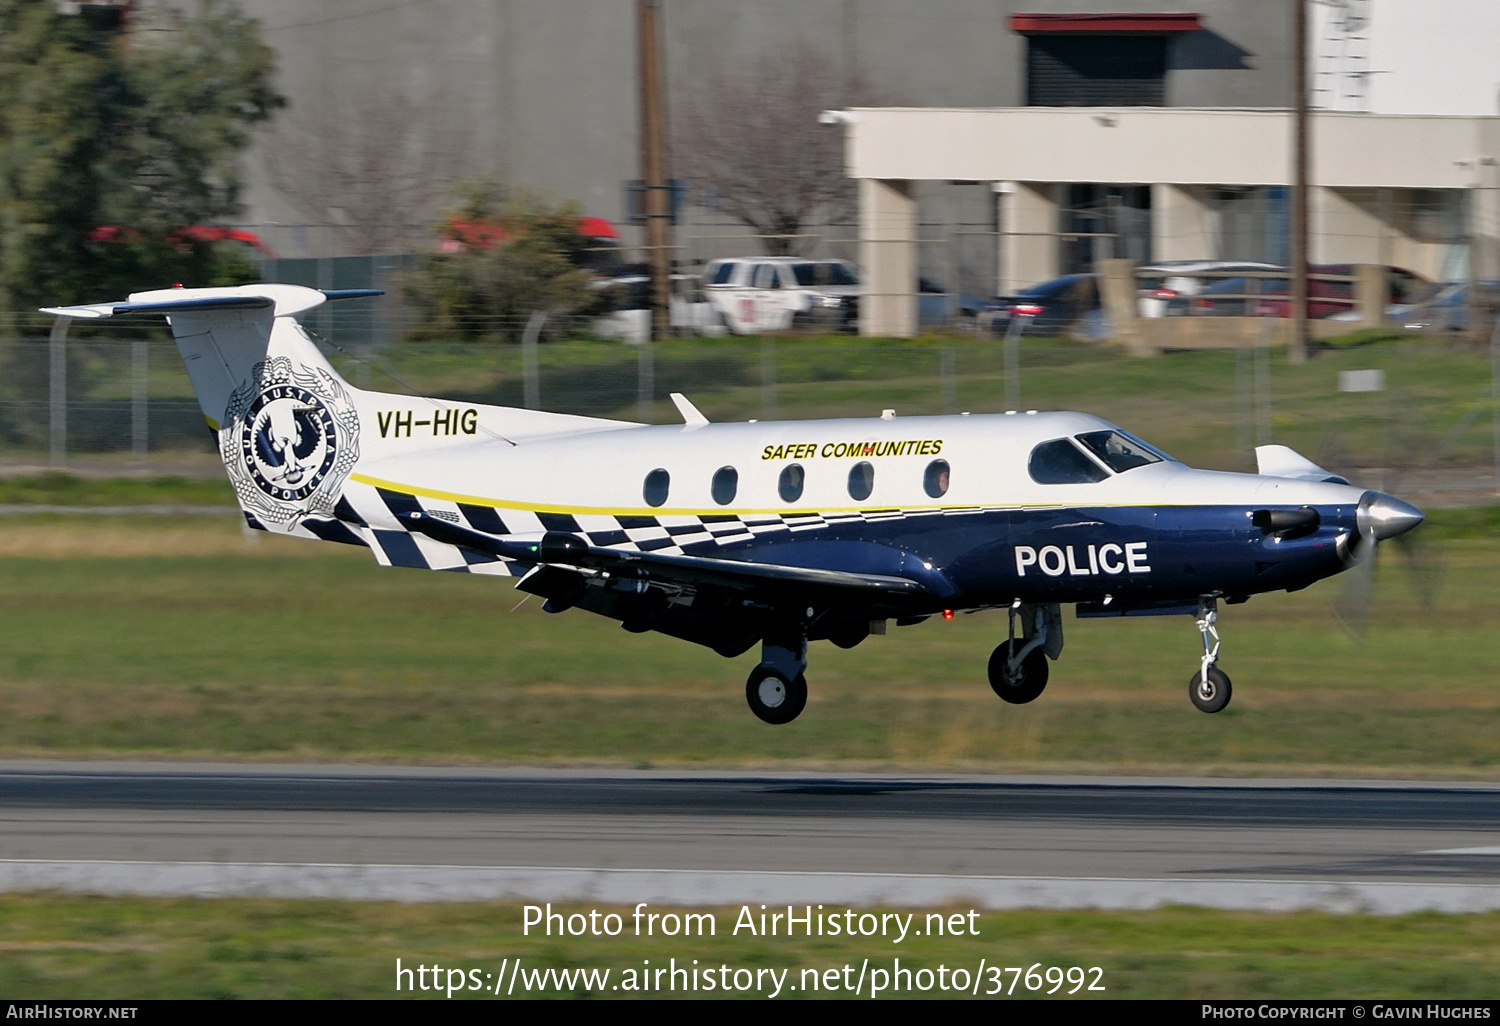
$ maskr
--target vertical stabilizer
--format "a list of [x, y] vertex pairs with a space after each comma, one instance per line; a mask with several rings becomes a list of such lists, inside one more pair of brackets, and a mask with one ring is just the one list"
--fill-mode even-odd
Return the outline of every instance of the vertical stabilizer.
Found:
[[360, 455], [357, 393], [332, 368], [295, 316], [332, 299], [379, 294], [367, 291], [329, 294], [296, 285], [254, 285], [228, 288], [162, 290], [132, 294], [127, 302], [51, 309], [45, 312], [76, 318], [103, 318], [132, 312], [166, 315], [207, 423], [217, 436], [221, 457], [242, 506], [253, 525], [288, 533], [297, 532], [307, 518], [332, 518], [343, 487]]

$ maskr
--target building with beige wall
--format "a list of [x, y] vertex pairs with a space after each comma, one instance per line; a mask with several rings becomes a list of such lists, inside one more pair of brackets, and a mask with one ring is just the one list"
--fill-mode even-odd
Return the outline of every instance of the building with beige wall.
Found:
[[[1060, 249], [1067, 233], [1059, 222], [1063, 191], [1075, 183], [1120, 183], [1149, 189], [1150, 260], [1248, 258], [1251, 254], [1227, 251], [1222, 196], [1286, 189], [1291, 166], [1292, 116], [1287, 111], [1119, 107], [1027, 108], [997, 109], [866, 108], [841, 112], [849, 175], [860, 181], [861, 260], [872, 293], [898, 288], [913, 261], [906, 251], [917, 237], [912, 182], [961, 180], [993, 182], [999, 205], [997, 292], [1006, 293], [1060, 274]], [[1314, 263], [1389, 263], [1437, 280], [1466, 277], [1472, 251], [1477, 276], [1500, 275], [1500, 117], [1414, 116], [1320, 113], [1311, 122], [1310, 256]], [[915, 330], [914, 299], [876, 302], [861, 328], [872, 334], [909, 334]]]

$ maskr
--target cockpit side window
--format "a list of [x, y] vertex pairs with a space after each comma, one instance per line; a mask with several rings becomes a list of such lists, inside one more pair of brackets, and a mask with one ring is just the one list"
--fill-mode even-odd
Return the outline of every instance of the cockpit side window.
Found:
[[1141, 466], [1162, 462], [1162, 456], [1120, 432], [1111, 430], [1104, 430], [1077, 435], [1076, 439], [1116, 473], [1121, 473]]
[[1096, 483], [1109, 476], [1107, 472], [1076, 447], [1070, 439], [1062, 438], [1040, 443], [1034, 448], [1029, 458], [1028, 471], [1034, 481], [1040, 484]]

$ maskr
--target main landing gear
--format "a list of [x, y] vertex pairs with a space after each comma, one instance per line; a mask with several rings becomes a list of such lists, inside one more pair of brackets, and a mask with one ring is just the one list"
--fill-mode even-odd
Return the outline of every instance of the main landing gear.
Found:
[[[1060, 613], [1057, 606], [1032, 606], [1017, 601], [1010, 606], [1008, 640], [993, 651], [988, 664], [988, 676], [991, 687], [1002, 700], [1012, 704], [1026, 704], [1040, 697], [1048, 681], [1048, 656], [1055, 658], [1060, 654], [1062, 642]], [[1019, 617], [1022, 635], [1017, 637], [1017, 621]]]
[[1216, 628], [1217, 612], [1217, 600], [1211, 596], [1200, 597], [1196, 620], [1196, 624], [1202, 637], [1204, 649], [1199, 671], [1193, 675], [1189, 683], [1189, 697], [1196, 708], [1205, 713], [1215, 713], [1224, 709], [1230, 702], [1232, 691], [1230, 678], [1216, 666], [1220, 648], [1219, 634]]
[[807, 663], [806, 628], [799, 624], [774, 633], [768, 633], [762, 643], [762, 661], [750, 674], [746, 684], [746, 699], [753, 713], [764, 722], [778, 725], [791, 722], [801, 713], [807, 701], [807, 684], [804, 674]]

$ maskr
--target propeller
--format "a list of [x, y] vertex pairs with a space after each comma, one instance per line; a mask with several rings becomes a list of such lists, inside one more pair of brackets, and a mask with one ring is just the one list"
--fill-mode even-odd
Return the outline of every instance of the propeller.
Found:
[[1425, 520], [1422, 512], [1413, 505], [1384, 492], [1369, 490], [1362, 495], [1357, 507], [1355, 535], [1346, 541], [1343, 555], [1351, 569], [1346, 572], [1344, 584], [1332, 605], [1336, 620], [1356, 639], [1362, 640], [1365, 632], [1373, 589], [1373, 578], [1379, 542], [1390, 539], [1400, 539], [1396, 544], [1407, 562], [1425, 609], [1431, 608], [1443, 570], [1443, 562], [1424, 548], [1419, 550], [1410, 532]]
[[[1345, 572], [1342, 586], [1331, 604], [1335, 619], [1357, 640], [1363, 640], [1372, 597], [1376, 544], [1385, 537], [1393, 540], [1408, 582], [1424, 613], [1433, 610], [1446, 569], [1446, 548], [1429, 540], [1425, 532], [1411, 530], [1420, 519], [1394, 530], [1396, 523], [1386, 524], [1387, 534], [1371, 536], [1374, 519], [1393, 508], [1382, 504], [1380, 513], [1366, 509], [1365, 498], [1402, 491], [1401, 484], [1407, 470], [1415, 466], [1437, 466], [1446, 452], [1488, 404], [1474, 406], [1437, 444], [1418, 421], [1422, 406], [1417, 397], [1405, 392], [1386, 393], [1382, 418], [1384, 422], [1379, 461], [1378, 491], [1366, 492], [1361, 504], [1361, 526], [1355, 538], [1350, 538], [1350, 569]], [[1352, 459], [1344, 432], [1331, 426], [1325, 432], [1318, 448], [1318, 461], [1326, 465], [1349, 465]], [[1409, 518], [1413, 507], [1396, 499], [1408, 511], [1395, 519]], [[1425, 457], [1412, 458], [1415, 453], [1425, 453]]]

